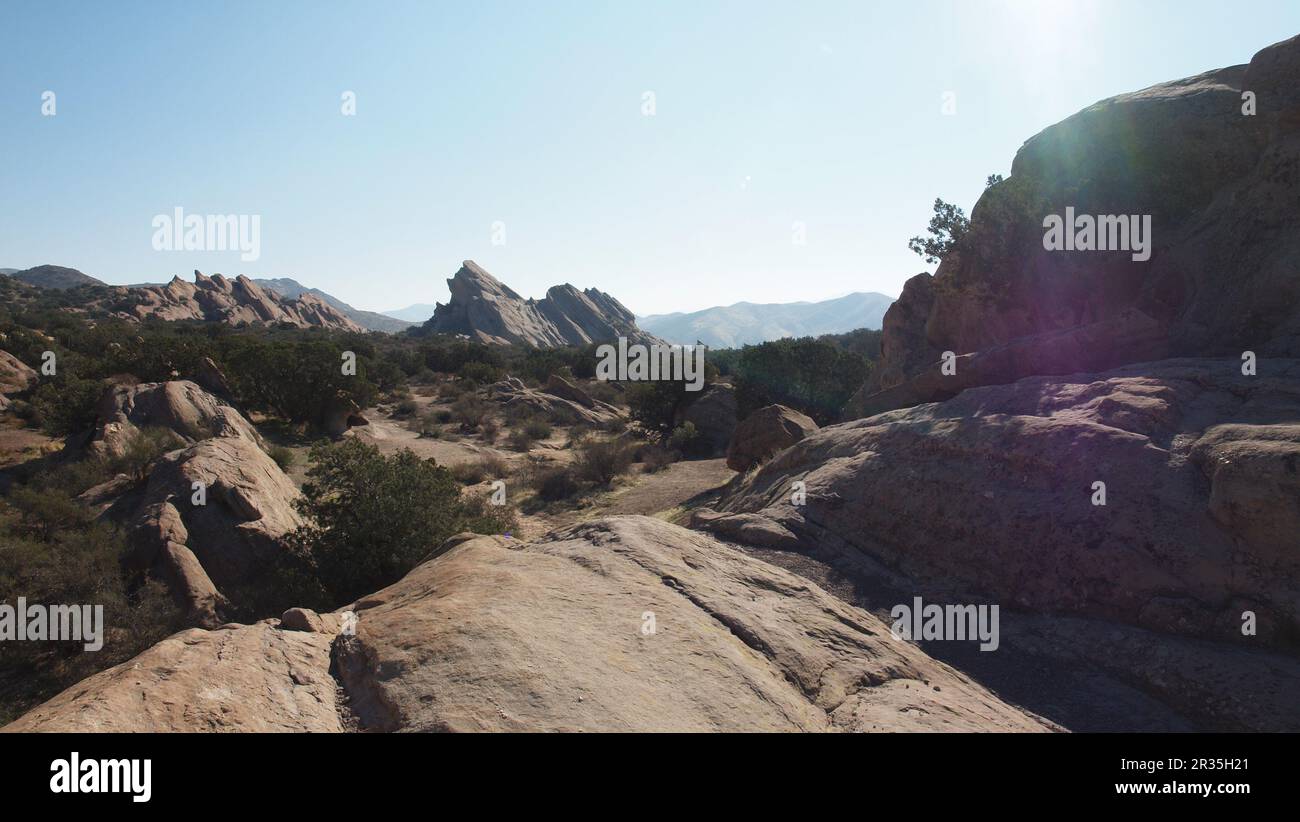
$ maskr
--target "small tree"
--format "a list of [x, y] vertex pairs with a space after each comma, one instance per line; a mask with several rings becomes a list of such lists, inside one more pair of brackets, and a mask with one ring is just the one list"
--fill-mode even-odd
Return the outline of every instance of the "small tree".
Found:
[[310, 522], [294, 534], [292, 541], [323, 590], [327, 606], [337, 606], [396, 582], [446, 539], [457, 532], [500, 533], [514, 528], [513, 512], [506, 507], [485, 505], [480, 499], [462, 499], [459, 484], [448, 470], [405, 450], [387, 458], [374, 447], [354, 438], [335, 445], [322, 443], [312, 447], [307, 481], [296, 507]]
[[[927, 229], [930, 237], [913, 237], [908, 244], [909, 249], [923, 257], [927, 263], [937, 264], [952, 250], [969, 229], [971, 223], [961, 208], [936, 198], [933, 208], [934, 212]], [[1004, 180], [1002, 175], [994, 174], [986, 177], [986, 189]]]

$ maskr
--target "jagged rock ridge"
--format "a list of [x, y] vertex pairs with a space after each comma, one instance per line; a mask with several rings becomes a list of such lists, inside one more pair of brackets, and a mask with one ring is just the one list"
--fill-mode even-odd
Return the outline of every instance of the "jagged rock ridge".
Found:
[[472, 261], [466, 260], [454, 276], [447, 281], [451, 296], [449, 303], [436, 305], [433, 317], [424, 324], [426, 331], [463, 335], [488, 344], [525, 344], [540, 347], [553, 347], [611, 341], [622, 335], [634, 342], [658, 342], [657, 338], [637, 328], [634, 314], [609, 295], [592, 288], [581, 291], [569, 284], [553, 286], [542, 300], [523, 298]]
[[193, 284], [175, 277], [166, 285], [133, 287], [128, 292], [135, 302], [125, 314], [131, 319], [141, 320], [151, 317], [166, 320], [200, 320], [229, 323], [268, 324], [285, 323], [301, 327], [315, 326], [357, 332], [365, 330], [340, 311], [313, 294], [304, 293], [293, 299], [284, 298], [275, 291], [264, 289], [248, 277], [240, 275], [232, 281], [217, 273], [209, 277], [196, 270]]

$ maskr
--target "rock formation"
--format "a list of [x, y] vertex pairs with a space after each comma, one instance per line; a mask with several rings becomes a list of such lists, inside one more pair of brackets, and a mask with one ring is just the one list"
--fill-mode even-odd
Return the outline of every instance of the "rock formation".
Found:
[[819, 430], [819, 426], [809, 417], [797, 411], [778, 404], [759, 409], [737, 425], [727, 452], [727, 464], [730, 469], [743, 472], [802, 439], [809, 434]]
[[[5, 731], [170, 730], [345, 730], [353, 713], [362, 729], [389, 731], [907, 731], [1049, 731], [1057, 727], [998, 698], [975, 682], [899, 639], [877, 617], [841, 602], [805, 580], [700, 535], [649, 517], [616, 517], [574, 526], [527, 544], [501, 537], [461, 535], [399, 582], [349, 606], [356, 616], [355, 636], [341, 636], [338, 615], [286, 614], [285, 621], [180, 633], [133, 659], [76, 685], [12, 723]], [[330, 676], [330, 644], [348, 709], [345, 714]]]
[[[972, 212], [970, 229], [933, 275], [914, 276], [885, 317], [881, 364], [844, 412], [847, 419], [922, 402], [945, 399], [972, 385], [1008, 383], [1025, 376], [1100, 370], [1172, 356], [1300, 356], [1300, 281], [1295, 264], [1300, 255], [1300, 115], [1300, 37], [1262, 49], [1247, 65], [1218, 70], [1104, 100], [1041, 132], [1020, 148], [1007, 179], [987, 189]], [[1044, 248], [1044, 219], [1063, 214], [1068, 206], [1081, 215], [1150, 215], [1152, 238], [1149, 260], [1135, 260], [1128, 251], [1049, 251]], [[954, 379], [945, 379], [938, 367], [944, 351], [960, 356]], [[1243, 91], [1255, 95], [1256, 114], [1243, 114]]]
[[451, 296], [448, 305], [438, 304], [431, 319], [423, 326], [427, 331], [462, 335], [489, 344], [524, 344], [542, 348], [613, 341], [622, 335], [632, 342], [651, 343], [659, 340], [637, 328], [634, 315], [611, 296], [592, 288], [581, 291], [568, 284], [551, 287], [543, 300], [525, 299], [499, 281], [472, 261], [466, 260], [454, 276], [447, 281]]
[[[131, 561], [137, 569], [154, 569], [167, 582], [192, 624], [213, 627], [224, 621], [231, 603], [222, 592], [252, 581], [283, 549], [283, 539], [303, 522], [292, 506], [299, 491], [263, 449], [261, 438], [242, 414], [190, 381], [173, 381], [110, 388], [100, 403], [98, 425], [86, 451], [103, 459], [121, 456], [146, 427], [170, 430], [179, 445], [155, 463], [143, 487], [117, 497], [108, 514], [128, 524], [133, 550]], [[196, 483], [202, 487], [201, 502], [195, 503]]]
[[733, 386], [717, 382], [705, 388], [702, 393], [689, 397], [689, 404], [679, 407], [674, 414], [674, 425], [680, 426], [688, 422], [693, 425], [701, 437], [707, 451], [718, 455], [726, 452], [737, 424], [737, 403]]
[[340, 311], [313, 294], [304, 293], [293, 299], [285, 298], [273, 290], [266, 290], [247, 277], [240, 275], [232, 281], [218, 274], [208, 277], [195, 270], [195, 279], [192, 284], [175, 277], [168, 284], [159, 286], [142, 286], [117, 290], [133, 303], [122, 315], [130, 319], [141, 320], [151, 317], [166, 320], [199, 320], [237, 324], [266, 325], [284, 323], [300, 327], [320, 327], [356, 332], [365, 330]]
[[34, 387], [39, 379], [39, 374], [16, 357], [6, 351], [0, 350], [0, 411], [8, 408], [10, 404], [9, 395], [24, 393]]
[[592, 398], [576, 386], [560, 378], [553, 378], [544, 390], [530, 389], [518, 378], [509, 377], [487, 387], [487, 397], [513, 409], [524, 409], [549, 419], [560, 418], [572, 423], [584, 423], [590, 425], [597, 425], [612, 421], [624, 414], [617, 407]]
[[[944, 403], [922, 405], [823, 429], [804, 438], [736, 486], [721, 506], [723, 511], [764, 516], [810, 546], [834, 546], [865, 554], [915, 581], [996, 598], [1007, 606], [1039, 612], [1097, 617], [1168, 633], [1225, 640], [1255, 646], [1291, 644], [1300, 632], [1300, 469], [1300, 360], [1268, 360], [1261, 376], [1243, 376], [1236, 360], [1187, 359], [1135, 365], [1099, 374], [1027, 378], [1010, 385], [973, 388]], [[789, 492], [794, 479], [806, 483], [806, 505], [792, 506]], [[1257, 614], [1258, 636], [1242, 636], [1242, 612]], [[1099, 503], [1097, 482], [1104, 483], [1104, 504]]]

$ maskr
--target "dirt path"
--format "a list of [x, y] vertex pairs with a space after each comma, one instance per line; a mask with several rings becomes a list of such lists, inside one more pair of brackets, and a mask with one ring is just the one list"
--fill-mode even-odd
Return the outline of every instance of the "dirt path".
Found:
[[652, 474], [633, 473], [616, 489], [586, 500], [579, 508], [520, 515], [519, 539], [531, 539], [557, 528], [605, 516], [641, 514], [676, 520], [684, 509], [706, 505], [719, 489], [735, 476], [735, 472], [727, 468], [724, 459], [680, 461], [659, 472]]

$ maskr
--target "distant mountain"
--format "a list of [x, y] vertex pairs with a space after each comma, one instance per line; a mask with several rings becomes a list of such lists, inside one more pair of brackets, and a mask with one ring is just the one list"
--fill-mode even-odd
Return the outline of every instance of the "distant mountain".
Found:
[[354, 308], [335, 297], [315, 288], [309, 288], [290, 278], [265, 278], [252, 281], [289, 299], [296, 299], [305, 293], [313, 295], [339, 311], [365, 330], [397, 333], [426, 320], [432, 313], [432, 306], [429, 312], [408, 321], [388, 315]]
[[408, 321], [415, 323], [422, 323], [430, 318], [433, 314], [437, 304], [421, 304], [417, 303], [400, 309], [382, 311], [382, 315]]
[[7, 268], [0, 268], [0, 275], [4, 275], [7, 276], [19, 272], [19, 269]]
[[843, 297], [817, 302], [759, 304], [744, 302], [687, 313], [653, 315], [636, 318], [640, 327], [672, 343], [689, 344], [698, 341], [715, 348], [731, 348], [783, 338], [841, 333], [861, 328], [881, 329], [884, 312], [894, 302], [894, 298], [874, 292], [858, 292]]
[[47, 264], [24, 270], [15, 271], [10, 269], [5, 269], [3, 273], [28, 284], [43, 288], [56, 289], [68, 289], [86, 285], [93, 285], [102, 286], [106, 284], [101, 281], [89, 276], [75, 269]]
[[447, 281], [451, 296], [448, 305], [437, 304], [432, 317], [422, 326], [425, 332], [457, 334], [488, 344], [524, 344], [542, 348], [603, 342], [625, 337], [634, 342], [654, 343], [656, 338], [638, 329], [634, 314], [609, 295], [591, 287], [582, 291], [569, 284], [552, 286], [542, 300], [523, 298], [472, 261], [466, 260], [453, 277]]

